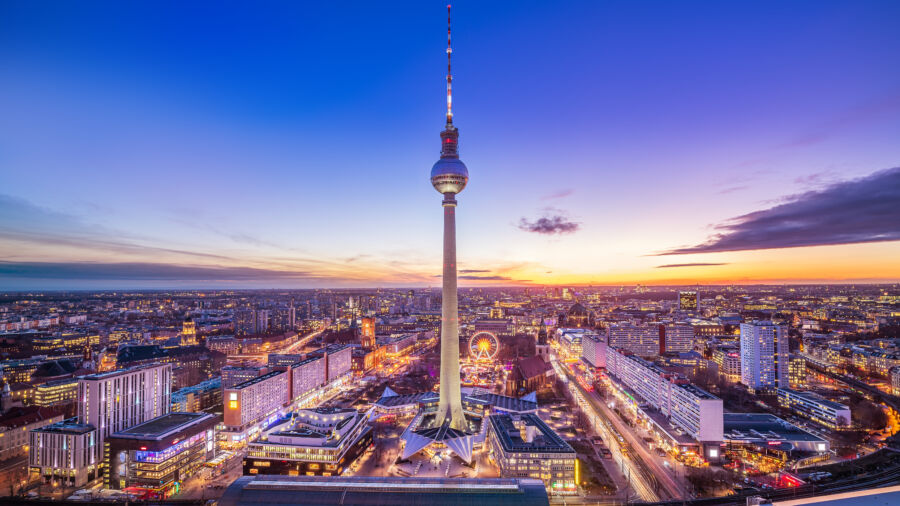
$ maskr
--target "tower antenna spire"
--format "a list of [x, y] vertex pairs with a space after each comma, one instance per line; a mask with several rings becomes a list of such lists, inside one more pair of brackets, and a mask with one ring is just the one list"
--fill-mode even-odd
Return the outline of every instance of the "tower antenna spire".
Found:
[[448, 16], [448, 28], [447, 33], [448, 37], [447, 44], [447, 55], [448, 61], [447, 78], [447, 124], [452, 126], [452, 85], [451, 62], [451, 56], [452, 52], [451, 43], [451, 5], [447, 4]]

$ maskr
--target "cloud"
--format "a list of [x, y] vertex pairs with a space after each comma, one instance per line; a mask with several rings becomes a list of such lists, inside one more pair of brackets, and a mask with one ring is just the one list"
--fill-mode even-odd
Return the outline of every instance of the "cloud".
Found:
[[722, 189], [717, 192], [717, 194], [727, 194], [736, 192], [744, 190], [750, 187], [747, 185], [740, 185], [738, 186], [734, 186]]
[[0, 277], [36, 279], [92, 280], [177, 281], [261, 281], [315, 279], [319, 277], [308, 272], [296, 271], [284, 271], [246, 267], [217, 267], [138, 262], [119, 263], [115, 262], [0, 262]]
[[565, 189], [540, 197], [541, 200], [554, 200], [564, 198], [569, 196], [574, 193], [574, 189]]
[[840, 179], [838, 173], [828, 170], [811, 174], [805, 176], [801, 176], [794, 179], [794, 183], [806, 187], [825, 187], [837, 183]]
[[462, 275], [457, 277], [458, 279], [465, 280], [479, 280], [502, 281], [510, 281], [513, 279], [505, 276], [495, 275], [486, 276], [470, 275]]
[[523, 217], [518, 224], [518, 228], [523, 231], [547, 235], [557, 235], [575, 233], [580, 227], [580, 223], [571, 221], [566, 217], [561, 214], [553, 212], [549, 212], [542, 217], [534, 221], [530, 221]]
[[171, 254], [220, 260], [228, 260], [226, 256], [215, 254], [141, 244], [141, 240], [147, 241], [151, 239], [140, 238], [126, 232], [110, 229], [94, 224], [86, 223], [76, 216], [60, 212], [36, 205], [26, 200], [0, 193], [0, 238], [51, 247], [68, 247], [124, 254], [152, 255], [157, 254]]
[[466, 274], [470, 274], [485, 273], [490, 272], [490, 270], [476, 269], [463, 269], [459, 271], [459, 273]]
[[885, 118], [891, 118], [900, 108], [900, 93], [894, 93], [870, 102], [847, 110], [841, 114], [819, 125], [814, 129], [800, 134], [777, 146], [777, 148], [793, 148], [804, 147], [820, 143], [834, 136], [859, 125], [873, 122]]
[[874, 173], [863, 178], [836, 183], [821, 189], [787, 197], [783, 202], [773, 207], [734, 218], [715, 227], [722, 232], [711, 237], [703, 244], [675, 249], [660, 254], [667, 255], [769, 249], [891, 241], [900, 240], [900, 167]]
[[655, 268], [670, 268], [691, 267], [714, 266], [729, 265], [726, 263], [704, 263], [688, 263], [668, 264], [657, 266]]

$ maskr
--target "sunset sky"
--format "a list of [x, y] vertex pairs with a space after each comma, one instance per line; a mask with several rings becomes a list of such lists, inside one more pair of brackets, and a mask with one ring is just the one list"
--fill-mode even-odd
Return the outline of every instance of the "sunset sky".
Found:
[[[0, 289], [437, 286], [441, 262], [441, 198], [428, 181], [444, 122], [445, 2], [258, 2], [201, 7], [153, 2], [2, 2], [0, 10]], [[453, 3], [454, 121], [460, 131], [460, 155], [470, 170], [470, 184], [459, 196], [457, 238], [461, 285], [816, 282], [898, 282], [900, 272], [900, 1], [481, 2], [461, 1]]]

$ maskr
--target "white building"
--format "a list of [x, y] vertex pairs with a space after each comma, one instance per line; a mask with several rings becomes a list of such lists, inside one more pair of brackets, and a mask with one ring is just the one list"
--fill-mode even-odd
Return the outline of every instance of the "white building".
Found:
[[290, 374], [286, 371], [281, 370], [268, 373], [232, 387], [224, 389], [224, 423], [228, 432], [239, 432], [256, 423], [278, 413], [288, 403], [290, 394], [289, 381]]
[[69, 486], [80, 486], [99, 477], [102, 466], [102, 457], [97, 439], [97, 432], [94, 426], [78, 423], [76, 418], [67, 420], [30, 431], [29, 468], [31, 478], [38, 478], [44, 483], [59, 483]]
[[649, 362], [634, 355], [628, 350], [617, 349], [610, 346], [607, 350], [607, 373], [622, 383], [646, 402], [706, 448], [708, 458], [718, 459], [718, 445], [723, 439], [723, 405], [722, 400], [690, 383], [682, 376], [668, 372]]
[[778, 325], [765, 321], [760, 322], [744, 323], [740, 325], [741, 373], [741, 383], [753, 390], [763, 390], [789, 386], [789, 353], [787, 329], [782, 325]]
[[592, 366], [598, 368], [606, 368], [607, 345], [605, 337], [600, 336], [596, 334], [585, 334], [582, 340], [582, 359]]
[[168, 413], [171, 403], [172, 368], [170, 364], [148, 365], [84, 376], [78, 379], [78, 417], [31, 431], [29, 457], [30, 473], [40, 476], [47, 483], [58, 481], [74, 486], [79, 486], [100, 476], [102, 468], [104, 440], [113, 433], [121, 431]]
[[352, 367], [352, 347], [349, 345], [333, 345], [324, 349], [326, 354], [327, 368], [327, 374], [326, 381], [331, 382], [343, 375], [351, 371]]
[[643, 357], [653, 357], [659, 355], [660, 349], [660, 328], [658, 324], [648, 325], [636, 325], [628, 323], [620, 323], [616, 324], [611, 324], [607, 329], [607, 344], [611, 347], [628, 350], [637, 355]]
[[325, 361], [324, 357], [310, 357], [291, 366], [291, 374], [292, 388], [291, 392], [292, 402], [297, 401], [308, 393], [326, 383], [326, 378]]
[[92, 425], [98, 429], [98, 439], [99, 445], [111, 434], [134, 426], [169, 412], [171, 401], [172, 367], [170, 364], [141, 366], [80, 377], [78, 385], [78, 419], [80, 423]]

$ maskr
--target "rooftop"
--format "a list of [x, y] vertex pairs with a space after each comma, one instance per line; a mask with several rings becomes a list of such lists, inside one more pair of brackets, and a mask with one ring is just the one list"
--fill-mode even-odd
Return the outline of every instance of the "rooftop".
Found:
[[778, 391], [784, 391], [790, 395], [808, 400], [830, 408], [836, 410], [845, 410], [850, 409], [846, 405], [833, 401], [827, 399], [813, 392], [799, 391], [786, 388], [779, 388]]
[[307, 504], [324, 505], [339, 504], [346, 505], [395, 504], [441, 506], [446, 505], [479, 504], [527, 506], [548, 505], [549, 501], [546, 490], [541, 480], [531, 479], [445, 479], [406, 477], [402, 478], [386, 477], [347, 477], [343, 476], [321, 477], [297, 476], [246, 476], [237, 479], [230, 485], [218, 502], [219, 506], [261, 506], [269, 504]]
[[285, 372], [280, 370], [278, 371], [273, 371], [268, 373], [249, 380], [245, 381], [234, 386], [228, 390], [242, 389], [251, 386], [269, 379], [276, 376], [284, 373]]
[[106, 379], [135, 372], [146, 369], [149, 369], [157, 367], [165, 367], [169, 364], [147, 364], [124, 369], [116, 370], [83, 376], [81, 379], [93, 381]]
[[771, 414], [759, 413], [724, 413], [723, 422], [724, 437], [726, 441], [764, 441], [780, 440], [787, 441], [826, 442], [821, 438], [809, 433], [786, 421]]
[[153, 440], [162, 440], [168, 436], [184, 430], [188, 428], [215, 419], [214, 415], [203, 413], [171, 413], [152, 419], [146, 422], [122, 431], [114, 433], [113, 437], [119, 438]]
[[[510, 415], [493, 415], [489, 416], [490, 423], [505, 452], [523, 452], [538, 451], [544, 453], [575, 453], [574, 449], [560, 437], [535, 414], [525, 414], [516, 419]], [[514, 420], [520, 422], [526, 426], [533, 426], [535, 430], [535, 435], [531, 442], [522, 439], [520, 429], [514, 425]]]
[[45, 426], [35, 430], [40, 432], [61, 434], [76, 435], [85, 434], [96, 429], [93, 425], [78, 423], [77, 418], [71, 418], [60, 422]]

